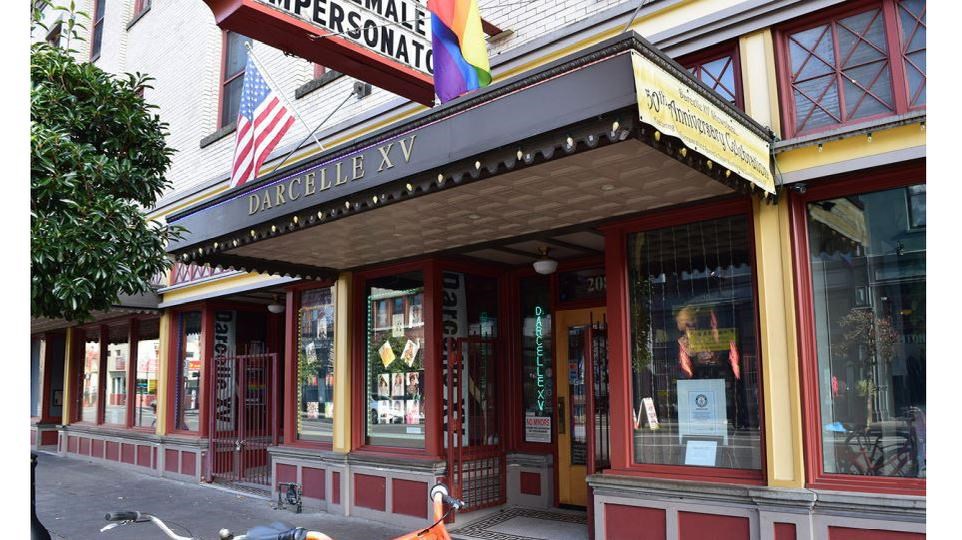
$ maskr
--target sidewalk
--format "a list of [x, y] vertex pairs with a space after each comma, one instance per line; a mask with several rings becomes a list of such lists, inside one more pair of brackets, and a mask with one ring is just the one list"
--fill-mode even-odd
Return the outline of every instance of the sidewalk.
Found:
[[168, 538], [151, 524], [132, 524], [101, 533], [99, 529], [105, 525], [104, 513], [114, 510], [136, 510], [157, 515], [181, 535], [186, 533], [177, 524], [186, 526], [195, 537], [215, 540], [220, 529], [225, 527], [239, 535], [254, 526], [279, 521], [291, 526], [299, 526], [323, 532], [336, 540], [365, 540], [392, 539], [408, 531], [357, 518], [347, 518], [319, 512], [296, 514], [289, 510], [273, 510], [269, 501], [205, 486], [150, 476], [131, 471], [76, 459], [69, 459], [39, 452], [36, 474], [37, 516], [54, 537], [75, 540], [162, 540]]

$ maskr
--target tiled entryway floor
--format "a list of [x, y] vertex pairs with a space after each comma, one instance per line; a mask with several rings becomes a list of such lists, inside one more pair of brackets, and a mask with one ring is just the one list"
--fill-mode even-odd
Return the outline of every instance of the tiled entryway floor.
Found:
[[512, 507], [499, 510], [467, 522], [463, 525], [454, 527], [450, 531], [452, 538], [463, 540], [584, 540], [588, 539], [587, 518], [586, 513], [561, 510], [541, 510]]

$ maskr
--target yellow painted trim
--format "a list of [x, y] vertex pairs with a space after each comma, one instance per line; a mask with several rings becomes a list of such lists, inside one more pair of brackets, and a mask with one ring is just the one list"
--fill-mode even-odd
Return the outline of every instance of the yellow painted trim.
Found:
[[64, 369], [63, 398], [61, 416], [61, 424], [66, 425], [70, 424], [74, 415], [71, 392], [72, 384], [75, 378], [72, 372], [74, 366], [72, 360], [73, 352], [74, 333], [75, 329], [71, 326], [66, 329], [64, 361]]
[[783, 174], [800, 170], [852, 160], [926, 145], [926, 132], [919, 124], [912, 124], [874, 132], [870, 143], [866, 134], [853, 135], [840, 140], [822, 143], [822, 151], [818, 151], [818, 145], [814, 145], [776, 154], [776, 159], [780, 170]]
[[[742, 90], [745, 112], [759, 123], [768, 126], [776, 133], [780, 133], [780, 127], [778, 101], [777, 78], [774, 61], [774, 45], [770, 29], [766, 29], [742, 36], [739, 40], [739, 57], [741, 68]], [[765, 66], [765, 77], [759, 76], [758, 66]]]
[[166, 418], [169, 405], [168, 398], [167, 378], [169, 366], [169, 350], [172, 345], [170, 342], [170, 328], [171, 312], [165, 311], [161, 316], [159, 323], [158, 373], [156, 396], [157, 403], [155, 428], [156, 427], [156, 435], [166, 435]]
[[352, 417], [351, 394], [351, 302], [352, 276], [350, 272], [342, 272], [335, 284], [335, 308], [336, 312], [335, 323], [335, 375], [333, 434], [332, 448], [334, 452], [347, 453], [351, 450], [351, 423]]
[[191, 297], [219, 291], [229, 287], [252, 284], [256, 284], [261, 281], [266, 281], [273, 278], [274, 276], [256, 273], [246, 273], [244, 274], [234, 275], [193, 285], [189, 285], [184, 287], [164, 292], [163, 297], [164, 302], [188, 299]]
[[754, 200], [753, 207], [760, 328], [761, 365], [764, 406], [767, 478], [769, 486], [804, 487], [804, 462], [801, 417], [800, 386], [795, 331], [795, 312], [792, 283], [793, 275], [787, 204], [770, 205]]

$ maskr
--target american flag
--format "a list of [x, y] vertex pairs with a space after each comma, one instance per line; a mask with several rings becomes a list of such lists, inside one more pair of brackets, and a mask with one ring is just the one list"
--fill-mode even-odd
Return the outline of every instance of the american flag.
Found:
[[260, 167], [295, 120], [293, 115], [281, 102], [280, 98], [267, 84], [259, 72], [253, 59], [248, 55], [240, 101], [236, 132], [236, 142], [231, 179], [231, 187], [239, 186], [255, 178]]

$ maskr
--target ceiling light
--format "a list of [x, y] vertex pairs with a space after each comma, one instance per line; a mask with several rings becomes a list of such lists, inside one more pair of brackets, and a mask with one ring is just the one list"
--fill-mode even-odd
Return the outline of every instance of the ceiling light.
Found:
[[615, 189], [615, 186], [611, 184], [603, 184], [600, 189], [603, 191], [611, 191]]
[[541, 254], [538, 260], [534, 261], [533, 265], [534, 269], [538, 274], [549, 275], [555, 272], [559, 262], [548, 257], [549, 248], [545, 247], [541, 247], [539, 250]]
[[285, 308], [284, 304], [280, 303], [279, 295], [274, 295], [274, 299], [272, 303], [267, 305], [268, 311], [273, 314], [279, 314], [284, 312]]

